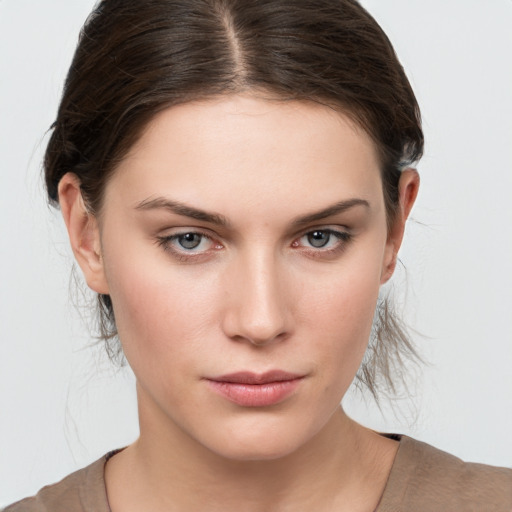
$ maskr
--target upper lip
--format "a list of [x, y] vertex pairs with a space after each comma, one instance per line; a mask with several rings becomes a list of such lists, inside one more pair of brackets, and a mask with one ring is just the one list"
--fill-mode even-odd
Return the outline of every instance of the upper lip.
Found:
[[220, 382], [243, 384], [253, 384], [251, 385], [263, 384], [293, 380], [304, 377], [300, 375], [280, 370], [272, 370], [262, 373], [255, 373], [247, 371], [244, 371], [227, 374], [221, 376], [210, 378], [209, 380]]

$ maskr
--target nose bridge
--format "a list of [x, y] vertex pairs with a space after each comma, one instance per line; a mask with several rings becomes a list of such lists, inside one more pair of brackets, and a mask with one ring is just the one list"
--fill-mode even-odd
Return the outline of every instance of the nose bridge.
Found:
[[263, 345], [284, 338], [290, 327], [288, 320], [289, 315], [285, 285], [279, 262], [274, 252], [263, 247], [246, 252], [238, 259], [235, 278], [230, 284], [232, 299], [227, 316], [227, 333], [233, 338], [243, 338], [256, 345]]

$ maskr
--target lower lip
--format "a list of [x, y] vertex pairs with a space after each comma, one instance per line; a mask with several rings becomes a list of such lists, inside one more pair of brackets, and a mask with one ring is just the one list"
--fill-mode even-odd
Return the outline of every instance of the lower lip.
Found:
[[274, 405], [283, 401], [291, 395], [297, 388], [302, 378], [289, 380], [272, 382], [261, 384], [252, 384], [225, 382], [207, 380], [213, 391], [234, 403], [241, 406], [250, 407], [261, 407]]

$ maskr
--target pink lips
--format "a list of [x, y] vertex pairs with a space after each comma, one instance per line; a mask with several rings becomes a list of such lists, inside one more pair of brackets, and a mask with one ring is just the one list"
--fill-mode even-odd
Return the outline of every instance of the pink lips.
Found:
[[293, 393], [300, 383], [303, 376], [290, 373], [279, 370], [274, 370], [261, 374], [257, 374], [250, 372], [239, 372], [206, 379], [212, 390], [231, 401], [241, 406], [250, 407], [261, 407], [274, 405], [282, 401]]

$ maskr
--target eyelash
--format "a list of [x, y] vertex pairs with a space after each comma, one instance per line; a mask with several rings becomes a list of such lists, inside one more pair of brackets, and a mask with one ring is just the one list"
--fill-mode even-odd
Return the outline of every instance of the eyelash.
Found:
[[[320, 228], [310, 230], [295, 238], [291, 245], [293, 247], [304, 247], [309, 255], [313, 257], [320, 257], [333, 256], [345, 250], [348, 243], [352, 241], [353, 235], [345, 231], [340, 231], [329, 228]], [[184, 248], [179, 250], [173, 247], [172, 243], [187, 235], [197, 235], [202, 237], [200, 244], [204, 238], [215, 244], [213, 250], [219, 250], [223, 248], [223, 245], [215, 241], [210, 235], [200, 231], [189, 230], [166, 236], [157, 237], [157, 244], [180, 261], [192, 261], [206, 256], [210, 249], [202, 252], [193, 252], [194, 247], [188, 251]], [[299, 241], [304, 238], [314, 233], [321, 233], [335, 237], [338, 241], [334, 247], [326, 249], [319, 247], [308, 247], [299, 245]]]
[[194, 230], [180, 232], [172, 235], [157, 237], [157, 242], [163, 249], [171, 254], [180, 261], [189, 261], [206, 256], [205, 251], [195, 253], [190, 250], [188, 251], [184, 248], [180, 250], [173, 247], [172, 242], [176, 241], [181, 237], [188, 235], [199, 235], [202, 239], [206, 239], [218, 246], [213, 250], [219, 250], [224, 247], [219, 243], [215, 244], [214, 239], [209, 235], [203, 232]]
[[[352, 241], [353, 235], [346, 231], [340, 231], [329, 228], [318, 228], [306, 232], [295, 240], [292, 244], [293, 247], [298, 247], [298, 241], [315, 233], [321, 233], [326, 234], [337, 239], [337, 242], [334, 247], [326, 249], [322, 247], [305, 247], [310, 256], [317, 257], [335, 256], [345, 250], [348, 244]], [[329, 243], [330, 239], [326, 242]]]

